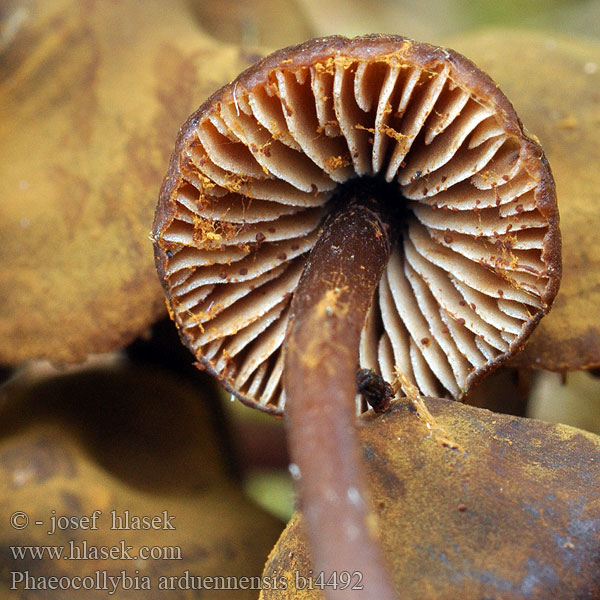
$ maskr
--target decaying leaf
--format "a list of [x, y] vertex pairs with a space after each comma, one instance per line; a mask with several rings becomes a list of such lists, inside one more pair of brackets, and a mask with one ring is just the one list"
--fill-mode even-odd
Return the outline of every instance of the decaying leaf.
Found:
[[600, 44], [594, 41], [573, 40], [548, 33], [530, 33], [497, 30], [463, 37], [448, 42], [451, 46], [468, 55], [493, 77], [511, 100], [524, 124], [532, 134], [538, 136], [551, 165], [556, 184], [561, 224], [563, 255], [563, 275], [560, 289], [550, 314], [543, 319], [524, 349], [511, 363], [516, 366], [530, 366], [551, 370], [582, 369], [600, 367], [600, 323], [596, 314], [600, 299], [600, 144]]
[[[569, 427], [497, 414], [444, 400], [425, 400], [440, 429], [430, 429], [403, 404], [397, 403], [384, 415], [363, 417], [359, 432], [386, 559], [390, 564], [401, 598], [480, 600], [484, 598], [538, 599], [559, 598], [596, 598], [600, 593], [600, 437]], [[295, 582], [308, 581], [310, 565], [298, 515], [293, 518], [268, 560], [264, 575], [272, 577], [275, 570], [288, 583], [288, 590], [263, 591], [262, 600], [292, 598], [297, 600], [322, 598], [318, 588], [296, 589]]]
[[[198, 592], [184, 589], [195, 576], [259, 576], [265, 557], [281, 530], [279, 522], [252, 505], [226, 473], [217, 435], [211, 429], [210, 414], [197, 391], [171, 376], [125, 365], [119, 368], [53, 378], [20, 387], [4, 397], [0, 417], [0, 509], [7, 517], [19, 510], [27, 515], [30, 523], [26, 529], [9, 528], [8, 522], [0, 530], [1, 545], [6, 549], [0, 558], [0, 595], [6, 597], [13, 582], [23, 598], [38, 598], [47, 592], [25, 591], [23, 581], [14, 582], [11, 572], [27, 572], [31, 578], [94, 576], [96, 570], [118, 578], [122, 571], [132, 578], [138, 576], [138, 588], [120, 585], [114, 597], [159, 599], [164, 597], [197, 598]], [[63, 547], [64, 556], [87, 556], [83, 560], [33, 559], [14, 560], [7, 547], [49, 545]], [[98, 511], [97, 530], [78, 528], [54, 529], [52, 517], [73, 517], [89, 517]], [[97, 547], [120, 547], [122, 539], [128, 554], [117, 551], [112, 560], [93, 557]], [[159, 516], [160, 529], [136, 528], [134, 516]], [[231, 590], [202, 592], [202, 597], [230, 599]], [[106, 598], [109, 590], [86, 590], [77, 597]], [[142, 545], [164, 553], [161, 558], [142, 558]], [[53, 590], [52, 599], [72, 598], [78, 592]], [[161, 578], [177, 580], [170, 592], [160, 588]], [[236, 598], [256, 598], [256, 591], [237, 590]], [[143, 577], [150, 577], [151, 589], [143, 591]], [[131, 528], [123, 530], [110, 528], [115, 524]]]
[[59, 362], [79, 361], [91, 352], [107, 351], [128, 343], [164, 312], [163, 296], [156, 278], [149, 235], [154, 207], [173, 139], [181, 123], [199, 101], [250, 63], [256, 56], [215, 41], [201, 31], [186, 2], [134, 1], [80, 3], [74, 0], [36, 1], [26, 2], [6, 16], [10, 35], [3, 35], [0, 69], [0, 224], [0, 363], [13, 363], [34, 357], [47, 357]]

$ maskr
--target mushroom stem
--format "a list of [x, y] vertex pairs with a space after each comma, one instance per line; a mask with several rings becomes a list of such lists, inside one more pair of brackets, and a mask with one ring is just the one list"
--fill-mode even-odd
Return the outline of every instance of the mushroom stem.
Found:
[[[352, 202], [329, 219], [310, 255], [294, 296], [285, 352], [284, 383], [291, 455], [294, 462], [292, 474], [297, 476], [300, 508], [304, 514], [315, 571], [324, 573], [324, 581], [344, 573], [362, 573], [362, 591], [353, 591], [353, 598], [388, 600], [397, 598], [377, 540], [376, 519], [369, 505], [355, 425], [356, 378], [359, 354], [360, 333], [377, 286], [390, 254], [388, 229], [375, 205]], [[328, 598], [339, 598], [350, 591], [352, 584], [346, 590], [324, 587]]]

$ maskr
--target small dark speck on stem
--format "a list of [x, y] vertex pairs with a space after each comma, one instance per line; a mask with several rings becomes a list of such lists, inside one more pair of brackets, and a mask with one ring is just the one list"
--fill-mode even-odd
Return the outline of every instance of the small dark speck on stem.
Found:
[[392, 386], [388, 383], [379, 375], [370, 369], [360, 369], [357, 373], [356, 380], [358, 392], [362, 394], [375, 413], [383, 413], [389, 406], [390, 402], [394, 395]]

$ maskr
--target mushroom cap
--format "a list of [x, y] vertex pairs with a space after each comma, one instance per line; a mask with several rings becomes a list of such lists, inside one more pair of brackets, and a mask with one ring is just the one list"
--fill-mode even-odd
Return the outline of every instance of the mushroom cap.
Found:
[[[540, 146], [526, 136], [511, 105], [488, 76], [457, 53], [395, 36], [372, 36], [350, 39], [332, 36], [281, 50], [257, 63], [208, 99], [182, 127], [161, 192], [154, 223], [155, 258], [171, 312], [183, 340], [204, 367], [219, 377], [224, 386], [246, 403], [281, 415], [286, 400], [281, 386], [282, 348], [291, 300], [307, 256], [332, 205], [338, 186], [360, 177], [386, 180], [407, 212], [362, 333], [359, 365], [392, 380], [395, 364], [424, 394], [462, 398], [478, 379], [516, 352], [554, 299], [560, 279], [560, 241], [553, 179]], [[358, 397], [357, 410], [365, 408]]]
[[[536, 599], [559, 598], [597, 598], [600, 593], [599, 565], [600, 504], [597, 491], [600, 485], [600, 437], [575, 428], [499, 414], [445, 400], [427, 398], [426, 403], [444, 432], [460, 449], [444, 446], [403, 403], [395, 402], [384, 415], [365, 414], [357, 423], [370, 491], [381, 534], [381, 542], [396, 583], [404, 598], [480, 600], [484, 598]], [[272, 577], [275, 571], [289, 582], [287, 590], [262, 591], [261, 600], [316, 600], [324, 597], [315, 585], [296, 590], [296, 582], [310, 575], [311, 565], [303, 517], [296, 513], [268, 558], [263, 577]]]
[[3, 40], [0, 70], [0, 187], [2, 228], [0, 235], [0, 363], [11, 364], [41, 356], [57, 362], [81, 361], [90, 353], [104, 352], [124, 346], [146, 330], [165, 311], [162, 290], [156, 280], [149, 233], [156, 195], [177, 129], [195, 105], [194, 97], [205, 96], [249, 64], [248, 53], [216, 42], [201, 32], [182, 0], [171, 3], [167, 12], [163, 2], [151, 0], [141, 5], [136, 1], [82, 3], [74, 0], [32, 0], [12, 13], [9, 38]]
[[512, 365], [552, 370], [585, 369], [600, 367], [600, 320], [596, 317], [600, 302], [600, 236], [598, 230], [600, 223], [600, 44], [593, 40], [575, 39], [549, 33], [502, 30], [492, 30], [487, 32], [462, 36], [451, 41], [460, 51], [469, 53], [499, 84], [510, 97], [527, 129], [539, 138], [551, 163], [559, 197], [562, 242], [563, 272], [561, 286], [552, 310], [532, 335], [523, 351], [510, 360]]

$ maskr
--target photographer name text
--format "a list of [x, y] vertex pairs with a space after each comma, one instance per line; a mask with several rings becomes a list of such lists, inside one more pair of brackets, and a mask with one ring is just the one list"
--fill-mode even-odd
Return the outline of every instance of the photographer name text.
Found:
[[[120, 512], [112, 509], [105, 517], [110, 523], [109, 530], [121, 530], [125, 531], [140, 530], [159, 530], [164, 531], [177, 530], [173, 522], [176, 517], [163, 510], [159, 515], [136, 515], [127, 510]], [[95, 510], [89, 515], [75, 516], [59, 515], [53, 510], [47, 522], [40, 520], [34, 522], [36, 526], [48, 525], [47, 535], [54, 535], [57, 531], [74, 530], [96, 531], [100, 529], [100, 520], [104, 513], [100, 510]], [[14, 529], [23, 529], [29, 525], [29, 518], [25, 513], [18, 511], [11, 516], [11, 523]]]

